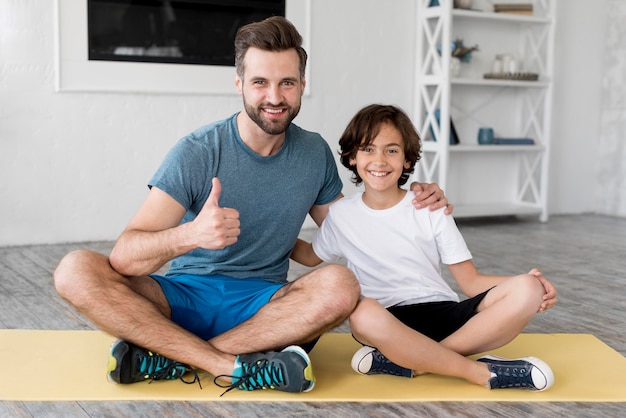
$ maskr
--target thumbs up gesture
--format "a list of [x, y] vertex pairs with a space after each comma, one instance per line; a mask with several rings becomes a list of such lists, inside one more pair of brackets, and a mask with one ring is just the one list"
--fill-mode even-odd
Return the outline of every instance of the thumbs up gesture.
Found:
[[213, 178], [211, 191], [202, 209], [193, 222], [196, 236], [198, 240], [198, 247], [213, 250], [220, 249], [233, 244], [237, 241], [240, 231], [239, 213], [236, 209], [228, 208], [221, 208], [219, 205], [219, 200], [222, 188], [221, 183], [218, 178]]

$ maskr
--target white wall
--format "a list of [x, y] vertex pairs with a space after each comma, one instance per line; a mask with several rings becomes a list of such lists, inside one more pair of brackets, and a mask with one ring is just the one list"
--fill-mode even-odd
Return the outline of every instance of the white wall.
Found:
[[626, 28], [624, 24], [626, 17], [626, 3], [622, 0], [609, 0], [607, 31], [605, 43], [603, 89], [598, 149], [598, 157], [594, 166], [597, 170], [596, 181], [596, 208], [598, 213], [626, 216], [626, 57]]
[[598, 208], [597, 201], [597, 180], [595, 168], [598, 154], [602, 92], [602, 81], [604, 68], [605, 32], [608, 16], [608, 0], [587, 1], [583, 0], [560, 0], [558, 4], [555, 44], [555, 71], [551, 157], [549, 197], [549, 213], [577, 213], [594, 211]]
[[[53, 1], [47, 0], [1, 0], [0, 5], [0, 245], [10, 245], [115, 239], [147, 194], [145, 184], [169, 148], [183, 135], [203, 124], [229, 115], [241, 107], [239, 96], [189, 96], [136, 94], [54, 93]], [[321, 132], [335, 151], [338, 137], [349, 119], [360, 107], [373, 102], [398, 104], [409, 111], [412, 105], [412, 73], [414, 58], [414, 1], [410, 0], [312, 0], [310, 70], [311, 95], [304, 99], [302, 112], [295, 122], [303, 127]], [[596, 138], [599, 130], [604, 30], [608, 0], [593, 1], [571, 0], [559, 6], [556, 65], [554, 140], [550, 206], [552, 213], [577, 213], [595, 210], [594, 201], [589, 192], [581, 197], [581, 190], [593, 190], [596, 172], [592, 164], [582, 164], [590, 154], [589, 137]], [[340, 168], [348, 194], [353, 190], [346, 170]]]

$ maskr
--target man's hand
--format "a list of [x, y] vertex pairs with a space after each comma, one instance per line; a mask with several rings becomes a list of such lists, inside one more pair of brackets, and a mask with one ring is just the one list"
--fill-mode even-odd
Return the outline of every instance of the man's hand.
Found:
[[442, 190], [437, 183], [422, 183], [412, 182], [410, 189], [414, 192], [415, 196], [413, 203], [416, 209], [419, 209], [427, 207], [432, 211], [446, 206], [445, 214], [450, 215], [453, 211], [453, 205], [449, 203]]
[[219, 207], [219, 200], [221, 192], [221, 184], [218, 178], [212, 178], [212, 189], [201, 211], [193, 221], [193, 229], [197, 237], [198, 243], [198, 247], [215, 250], [234, 244], [237, 240], [240, 233], [240, 228], [239, 213], [236, 209]]

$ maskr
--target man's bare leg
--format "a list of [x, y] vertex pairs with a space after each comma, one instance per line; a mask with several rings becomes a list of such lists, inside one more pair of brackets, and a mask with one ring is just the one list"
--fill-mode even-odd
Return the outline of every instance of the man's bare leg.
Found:
[[170, 320], [170, 309], [158, 283], [150, 277], [127, 278], [114, 271], [104, 255], [82, 250], [73, 252], [64, 257], [54, 273], [55, 286], [58, 293], [100, 329], [112, 335], [176, 360], [207, 371], [214, 375], [227, 375], [232, 373], [235, 356], [219, 351], [208, 342], [201, 339], [180, 327]]
[[269, 302], [247, 321], [228, 331], [210, 340], [211, 345], [223, 352], [237, 354], [280, 349], [290, 344], [302, 344], [310, 341], [327, 331], [341, 324], [354, 310], [360, 295], [360, 287], [352, 272], [344, 266], [336, 265], [328, 265], [315, 270], [284, 286], [273, 296]]
[[287, 345], [308, 342], [328, 330], [342, 323], [352, 311], [358, 299], [360, 290], [354, 275], [345, 267], [332, 265], [321, 268], [281, 288], [272, 298], [271, 302], [260, 310], [254, 317], [230, 331], [207, 342], [185, 330], [170, 320], [171, 311], [158, 283], [150, 277], [138, 277], [128, 278], [115, 272], [104, 255], [86, 251], [77, 251], [67, 255], [60, 263], [54, 275], [56, 288], [59, 294], [100, 329], [112, 335], [176, 360], [207, 371], [215, 376], [231, 374], [236, 354], [247, 353], [282, 348]]

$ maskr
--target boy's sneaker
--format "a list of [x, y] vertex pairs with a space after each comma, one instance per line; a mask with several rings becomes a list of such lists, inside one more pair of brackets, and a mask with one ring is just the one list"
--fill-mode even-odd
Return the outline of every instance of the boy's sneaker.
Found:
[[[107, 368], [107, 372], [108, 380], [114, 383], [128, 384], [148, 380], [161, 380], [165, 379], [170, 380], [179, 379], [185, 383], [190, 384], [194, 383], [199, 380], [197, 374], [190, 366], [167, 358], [137, 346], [124, 340], [118, 339], [112, 345]], [[183, 376], [189, 371], [193, 373], [194, 379], [191, 381], [184, 380]]]
[[480, 358], [476, 361], [487, 363], [489, 370], [492, 374], [489, 384], [489, 389], [504, 388], [513, 388], [528, 389], [538, 391], [542, 391], [551, 387], [554, 382], [554, 376], [552, 370], [546, 363], [539, 359], [534, 357], [528, 357], [516, 359], [507, 359], [494, 356], [488, 355]]
[[[235, 388], [242, 390], [271, 389], [288, 392], [307, 392], [313, 389], [315, 380], [310, 360], [306, 352], [300, 346], [290, 346], [279, 352], [264, 352], [238, 355], [235, 362], [235, 367], [232, 376], [226, 375], [217, 376], [214, 380], [215, 385], [228, 389], [222, 395]], [[232, 383], [228, 385], [220, 384], [217, 380], [222, 377], [231, 378]]]
[[388, 359], [378, 350], [372, 347], [364, 346], [355, 353], [351, 362], [352, 367], [357, 373], [365, 375], [380, 374], [388, 374], [392, 375], [413, 378], [413, 370], [399, 366]]

